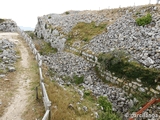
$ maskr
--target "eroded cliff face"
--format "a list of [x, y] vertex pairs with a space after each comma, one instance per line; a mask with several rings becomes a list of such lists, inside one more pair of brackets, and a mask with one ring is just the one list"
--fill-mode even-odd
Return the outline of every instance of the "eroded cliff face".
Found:
[[17, 25], [13, 20], [9, 19], [1, 19], [0, 22], [0, 31], [7, 32], [16, 32], [17, 30]]

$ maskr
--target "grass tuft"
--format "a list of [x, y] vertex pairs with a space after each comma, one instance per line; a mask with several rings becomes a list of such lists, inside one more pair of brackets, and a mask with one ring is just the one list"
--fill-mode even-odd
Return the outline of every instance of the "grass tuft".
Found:
[[137, 25], [142, 26], [144, 26], [151, 23], [152, 19], [151, 13], [150, 15], [149, 12], [146, 16], [142, 16], [142, 17], [136, 19], [136, 21]]
[[99, 113], [99, 117], [98, 120], [121, 120], [120, 116], [119, 116], [115, 113], [112, 112], [112, 106], [110, 102], [108, 101], [106, 97], [104, 97], [100, 96], [98, 99], [98, 101], [99, 105], [102, 110], [103, 111]]
[[77, 41], [81, 41], [88, 42], [94, 37], [99, 34], [105, 31], [107, 23], [106, 25], [106, 23], [102, 23], [98, 25], [95, 24], [95, 22], [88, 23], [80, 22], [76, 24], [69, 33], [68, 35], [68, 39], [67, 43], [73, 44], [73, 42]]

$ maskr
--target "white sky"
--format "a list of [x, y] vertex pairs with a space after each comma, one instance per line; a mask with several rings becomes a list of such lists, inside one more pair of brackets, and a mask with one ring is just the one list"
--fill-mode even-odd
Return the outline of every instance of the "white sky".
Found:
[[62, 13], [68, 10], [96, 10], [109, 8], [115, 8], [120, 6], [122, 7], [133, 6], [135, 2], [135, 5], [144, 5], [149, 3], [149, 1], [151, 1], [152, 4], [155, 4], [157, 0], [116, 0], [0, 0], [0, 18], [9, 18], [14, 20], [19, 26], [30, 27], [34, 28], [37, 22], [37, 18], [38, 16], [42, 16], [46, 14], [55, 13]]

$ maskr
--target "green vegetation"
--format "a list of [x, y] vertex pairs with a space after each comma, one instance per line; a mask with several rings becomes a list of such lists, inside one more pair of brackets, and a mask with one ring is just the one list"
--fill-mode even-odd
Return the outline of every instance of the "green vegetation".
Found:
[[73, 78], [73, 83], [78, 84], [76, 85], [80, 84], [84, 82], [84, 76], [80, 76], [74, 75]]
[[2, 51], [4, 50], [0, 50], [0, 53], [4, 52]]
[[43, 35], [41, 33], [41, 39], [44, 39]]
[[142, 17], [136, 19], [136, 21], [137, 25], [142, 26], [146, 26], [144, 25], [150, 24], [151, 20], [152, 22], [152, 18], [151, 14], [148, 13], [146, 16], [142, 16]]
[[4, 19], [0, 19], [0, 23], [4, 22], [6, 20]]
[[33, 31], [25, 31], [33, 40], [36, 48], [40, 53], [42, 55], [48, 55], [50, 53], [56, 53], [58, 51], [57, 48], [55, 48], [51, 47], [51, 43], [49, 41], [48, 43], [42, 40], [40, 40], [43, 39], [44, 39], [42, 34], [41, 34], [41, 39], [40, 39], [38, 39], [36, 35], [38, 34], [36, 32], [35, 35]]
[[129, 110], [130, 113], [138, 111], [140, 107], [141, 107], [145, 104], [150, 101], [153, 96], [154, 95], [149, 95], [146, 93], [134, 92], [136, 93], [131, 94], [134, 96], [130, 98], [132, 99], [135, 98], [138, 100], [138, 103], [134, 104], [135, 105], [131, 108]]
[[67, 10], [65, 13], [66, 15], [70, 14]]
[[33, 31], [25, 31], [33, 40], [36, 36]]
[[55, 48], [51, 47], [51, 44], [46, 42], [42, 42], [44, 43], [39, 47], [41, 48], [38, 48], [39, 51], [41, 55], [48, 55], [50, 53], [56, 53], [58, 51], [57, 48]]
[[106, 78], [102, 76], [97, 65], [94, 67], [94, 70], [96, 74], [96, 76], [100, 79], [105, 83], [107, 83]]
[[108, 101], [106, 97], [102, 97], [102, 96], [98, 98], [98, 102], [100, 107], [102, 108], [102, 112], [99, 113], [99, 117], [98, 120], [121, 120], [120, 116], [119, 116], [115, 113], [112, 112], [112, 106], [110, 102]]
[[[51, 119], [60, 120], [72, 120], [74, 118], [76, 120], [80, 120], [78, 119], [85, 120], [93, 120], [94, 118], [95, 117], [90, 115], [94, 112], [93, 111], [97, 109], [97, 106], [95, 106], [96, 100], [95, 101], [91, 101], [87, 99], [82, 100], [84, 101], [79, 102], [80, 100], [80, 96], [74, 88], [70, 86], [69, 87], [65, 86], [65, 90], [64, 88], [59, 86], [56, 82], [52, 82], [49, 78], [46, 78], [49, 76], [44, 76], [45, 82], [46, 87], [49, 98], [52, 103], [51, 112]], [[87, 107], [87, 111], [85, 111], [83, 110], [83, 106], [85, 106]], [[45, 71], [47, 70], [42, 70]], [[81, 104], [76, 104], [79, 103]]]
[[77, 85], [78, 85], [84, 82], [84, 76], [79, 76], [74, 74], [73, 77], [67, 76], [63, 76], [62, 78], [65, 82], [69, 82], [74, 83]]
[[51, 16], [49, 16], [48, 19], [51, 19]]
[[4, 61], [2, 60], [4, 59], [0, 58], [0, 62]]
[[160, 75], [159, 77], [160, 71], [157, 71], [159, 70], [144, 67], [137, 62], [135, 61], [131, 61], [129, 60], [129, 56], [122, 51], [112, 51], [112, 52], [105, 54], [100, 54], [98, 57], [98, 61], [101, 63], [102, 69], [111, 71], [111, 72], [116, 74], [114, 75], [120, 78], [127, 78], [129, 80], [136, 80], [136, 78], [137, 78], [141, 79], [142, 83], [146, 86], [154, 87], [158, 84], [155, 81], [156, 78], [159, 82], [160, 80]]
[[95, 22], [88, 23], [80, 22], [76, 24], [69, 33], [68, 36], [68, 40], [67, 42], [72, 44], [73, 42], [78, 40], [79, 41], [89, 42], [89, 40], [90, 40], [97, 35], [105, 31], [107, 23], [106, 25], [106, 23], [102, 23], [96, 26], [95, 23]]

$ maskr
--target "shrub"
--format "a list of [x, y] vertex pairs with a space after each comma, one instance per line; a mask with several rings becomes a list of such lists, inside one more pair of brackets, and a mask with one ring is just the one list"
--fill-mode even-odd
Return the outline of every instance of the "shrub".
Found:
[[33, 40], [37, 35], [33, 33], [35, 32], [32, 31], [25, 31]]
[[65, 13], [66, 15], [70, 14], [67, 10]]
[[48, 55], [50, 53], [56, 53], [58, 51], [57, 48], [53, 48], [51, 45], [51, 43], [44, 42], [42, 46], [40, 46], [42, 47], [38, 49], [41, 49], [39, 51], [41, 55]]
[[115, 50], [106, 54], [105, 53], [99, 54], [98, 59], [98, 60], [102, 65], [103, 69], [107, 69], [111, 66], [119, 63], [123, 60], [126, 59], [128, 59], [128, 56], [124, 51], [120, 50], [122, 51]]
[[137, 18], [136, 21], [137, 25], [142, 26], [146, 26], [144, 25], [150, 24], [151, 20], [152, 22], [152, 18], [151, 14], [148, 13], [146, 16], [142, 16], [141, 18]]
[[102, 96], [98, 98], [98, 102], [100, 107], [103, 107], [103, 111], [106, 112], [111, 112], [112, 110], [112, 106], [110, 102], [108, 101], [106, 97], [102, 97]]
[[88, 91], [88, 90], [84, 92], [84, 97], [87, 96], [91, 95], [91, 91]]
[[121, 51], [115, 51], [105, 54], [101, 54], [98, 56], [98, 60], [100, 63], [103, 70], [108, 70], [115, 74], [115, 76], [122, 78], [127, 78], [129, 80], [135, 80], [137, 78], [141, 79], [143, 84], [147, 86], [150, 86], [155, 87], [157, 83], [155, 81], [156, 78], [158, 81], [158, 76], [160, 73], [160, 71], [157, 70], [152, 68], [147, 68], [139, 64], [138, 62], [134, 61], [129, 61], [129, 56]]
[[119, 116], [116, 114], [112, 112], [112, 106], [110, 102], [108, 101], [106, 97], [102, 97], [102, 96], [98, 98], [98, 102], [100, 107], [104, 107], [103, 108], [102, 112], [99, 113], [99, 117], [98, 120], [120, 120], [121, 119], [120, 116]]
[[84, 76], [80, 76], [74, 75], [73, 77], [73, 81], [72, 82], [78, 85], [79, 84], [83, 83], [84, 81]]
[[4, 19], [0, 19], [0, 23], [4, 22], [5, 20]]

